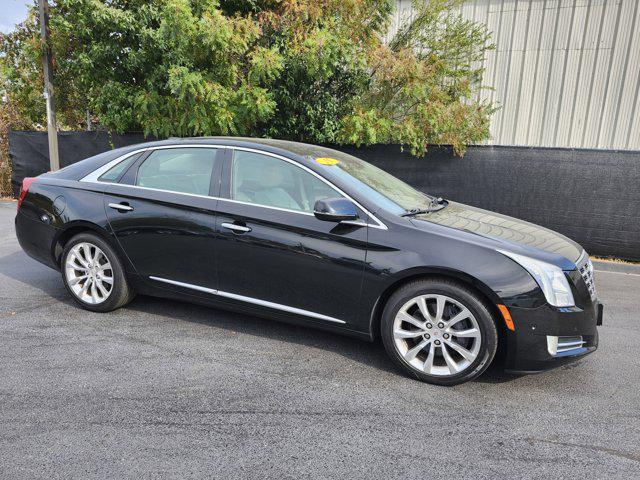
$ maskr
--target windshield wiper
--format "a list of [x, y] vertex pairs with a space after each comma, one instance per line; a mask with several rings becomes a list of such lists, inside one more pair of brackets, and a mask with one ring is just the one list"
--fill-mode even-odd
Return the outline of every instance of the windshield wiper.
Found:
[[418, 207], [406, 210], [401, 216], [412, 216], [422, 214], [429, 213], [440, 210], [445, 207], [446, 207], [447, 203], [443, 198], [439, 197], [432, 197], [429, 205], [425, 208], [420, 208]]
[[430, 213], [432, 210], [429, 209], [414, 208], [407, 210], [400, 215], [403, 216], [403, 217], [417, 215], [426, 213]]

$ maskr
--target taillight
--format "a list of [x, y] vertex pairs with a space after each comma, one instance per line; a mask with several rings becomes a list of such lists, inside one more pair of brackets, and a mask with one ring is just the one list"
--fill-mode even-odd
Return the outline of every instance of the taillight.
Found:
[[18, 207], [19, 209], [24, 199], [29, 188], [35, 179], [34, 177], [25, 177], [23, 180], [18, 200]]

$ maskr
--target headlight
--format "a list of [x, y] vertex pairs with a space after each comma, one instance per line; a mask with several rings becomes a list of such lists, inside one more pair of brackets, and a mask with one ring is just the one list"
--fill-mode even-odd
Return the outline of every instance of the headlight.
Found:
[[516, 254], [508, 251], [498, 250], [499, 252], [515, 261], [528, 271], [538, 284], [543, 292], [548, 303], [557, 307], [567, 307], [574, 306], [575, 304], [571, 289], [563, 270], [552, 264], [525, 256]]

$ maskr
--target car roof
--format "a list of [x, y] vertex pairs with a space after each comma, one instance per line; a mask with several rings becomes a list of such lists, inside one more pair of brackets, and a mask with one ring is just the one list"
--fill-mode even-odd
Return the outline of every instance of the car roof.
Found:
[[223, 144], [228, 146], [250, 148], [256, 148], [274, 153], [287, 154], [302, 157], [308, 157], [315, 158], [334, 154], [343, 153], [326, 147], [299, 142], [285, 140], [264, 138], [214, 136], [212, 137], [196, 137], [174, 138], [168, 139], [181, 143]]
[[274, 139], [243, 137], [210, 136], [212, 137], [172, 137], [168, 139], [130, 145], [105, 152], [99, 154], [76, 163], [56, 172], [52, 172], [44, 175], [68, 179], [79, 179], [118, 157], [137, 150], [162, 146], [199, 145], [213, 145], [246, 148], [252, 148], [280, 155], [294, 159], [303, 164], [309, 165], [313, 158], [332, 156], [345, 155], [343, 152], [320, 146], [298, 142]]

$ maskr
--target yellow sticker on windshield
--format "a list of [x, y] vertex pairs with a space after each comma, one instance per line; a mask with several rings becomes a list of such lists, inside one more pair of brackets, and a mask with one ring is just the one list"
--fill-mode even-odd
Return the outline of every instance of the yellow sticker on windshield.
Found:
[[327, 157], [318, 157], [320, 158], [316, 158], [316, 162], [321, 164], [324, 165], [335, 165], [339, 163], [338, 159]]

